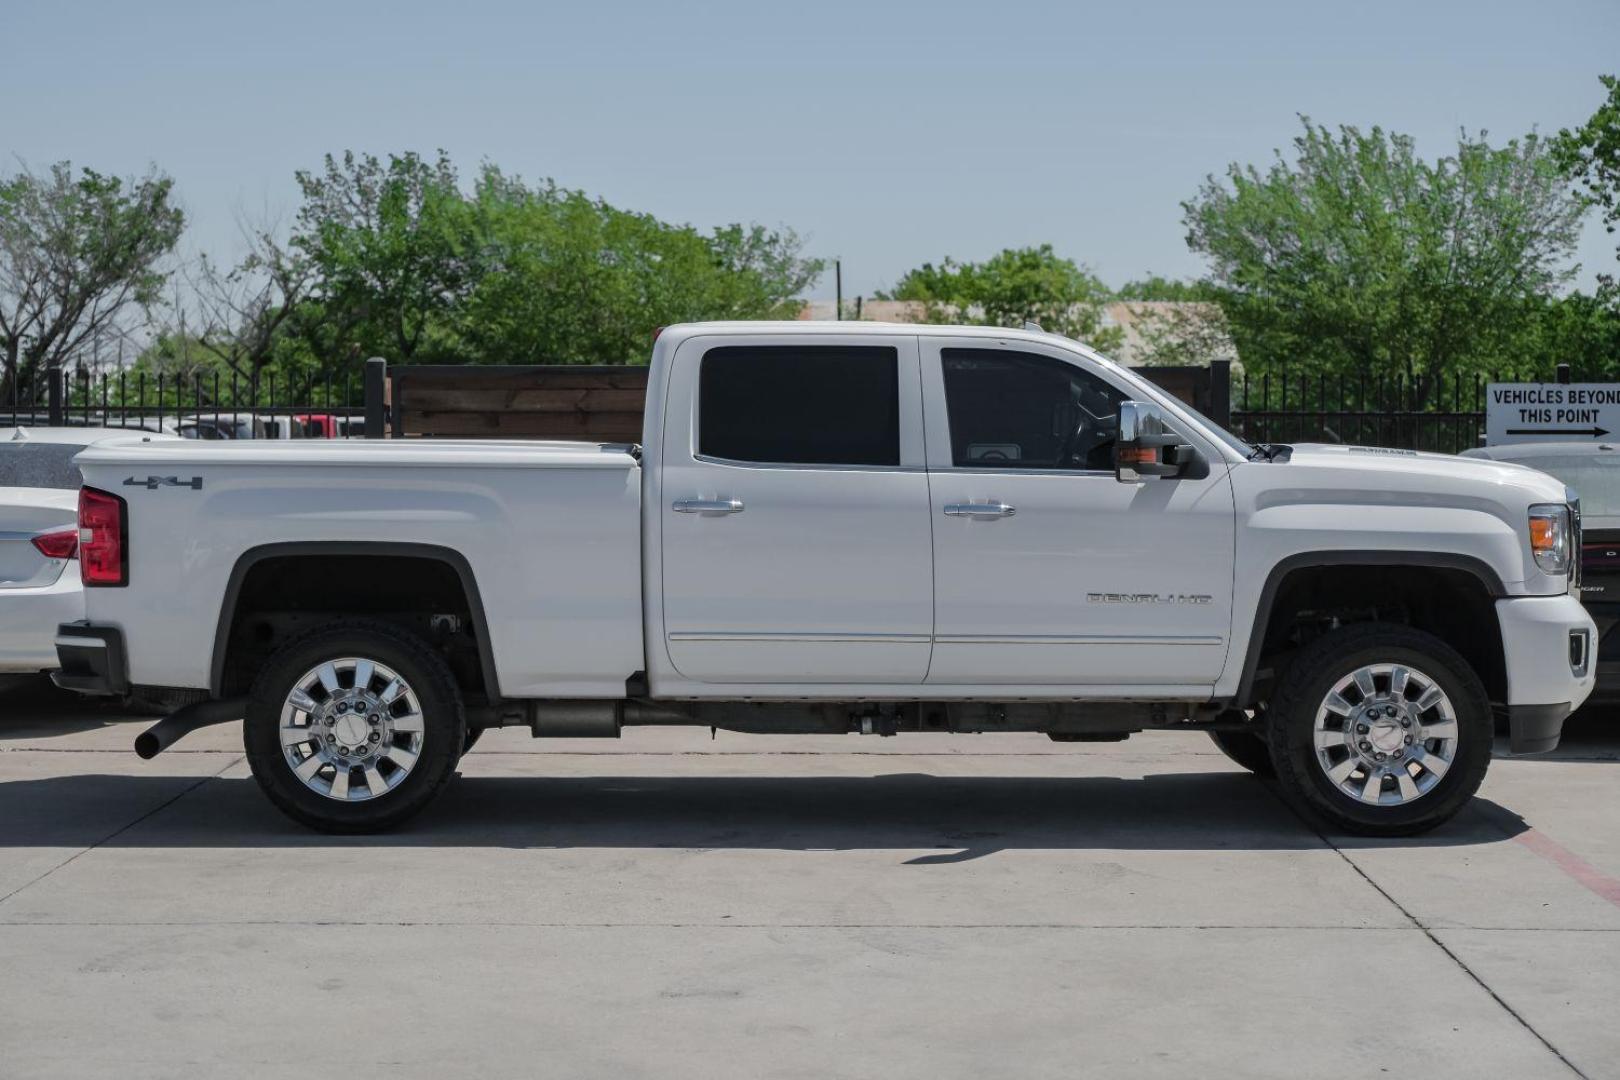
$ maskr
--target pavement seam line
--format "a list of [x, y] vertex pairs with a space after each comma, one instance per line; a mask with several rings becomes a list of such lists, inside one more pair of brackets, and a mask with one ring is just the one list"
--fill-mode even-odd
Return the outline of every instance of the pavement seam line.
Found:
[[81, 857], [109, 842], [164, 810], [212, 779], [216, 779], [245, 759], [245, 755], [239, 755], [214, 773], [203, 776], [173, 796], [64, 860], [0, 898], [0, 906], [3, 906], [20, 893], [44, 880]]
[[1268, 783], [1266, 788], [1354, 872], [1418, 930], [1463, 973], [1480, 988], [1575, 1076], [1583, 1080], [1591, 1080], [1580, 1068], [1522, 1015], [1436, 935], [1432, 929], [1410, 911], [1376, 881], [1312, 821], [1299, 811]]
[[[1144, 923], [1140, 924], [952, 923], [610, 922], [585, 922], [417, 920], [244, 919], [234, 920], [0, 920], [0, 931], [12, 928], [132, 928], [165, 927], [215, 928], [238, 927], [357, 927], [580, 930], [661, 929], [726, 930], [842, 930], [1087, 931], [1265, 932], [1423, 934], [1421, 926], [1382, 926], [1213, 924]], [[1620, 934], [1620, 929], [1578, 929], [1535, 927], [1480, 927], [1458, 926], [1447, 929], [1481, 933]]]

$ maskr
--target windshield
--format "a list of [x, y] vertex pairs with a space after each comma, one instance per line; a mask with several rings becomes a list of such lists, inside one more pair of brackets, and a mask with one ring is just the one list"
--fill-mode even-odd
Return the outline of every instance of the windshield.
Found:
[[1159, 391], [1172, 397], [1177, 408], [1202, 423], [1207, 432], [1244, 458], [1255, 458], [1260, 452], [1257, 446], [1238, 437], [1178, 396], [1153, 383], [1141, 370], [1124, 368], [1116, 362], [1109, 360], [1117, 368], [1129, 371], [1136, 377], [1154, 385]]
[[1551, 475], [1575, 491], [1581, 500], [1582, 516], [1620, 516], [1620, 455], [1605, 455], [1600, 457], [1560, 457], [1528, 460], [1523, 462]]
[[85, 448], [79, 444], [56, 443], [33, 443], [19, 441], [0, 443], [0, 487], [22, 487], [72, 490], [81, 487], [82, 478], [78, 468], [72, 464], [72, 458]]
[[1228, 447], [1245, 457], [1253, 457], [1257, 449], [1255, 445], [1247, 442], [1236, 436], [1195, 408], [1178, 398], [1177, 403], [1181, 409], [1203, 423], [1208, 432], [1218, 438]]

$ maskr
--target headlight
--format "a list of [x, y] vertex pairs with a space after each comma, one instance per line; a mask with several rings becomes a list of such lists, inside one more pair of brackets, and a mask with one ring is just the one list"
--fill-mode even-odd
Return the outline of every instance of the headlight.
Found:
[[1529, 509], [1529, 531], [1531, 548], [1536, 565], [1545, 573], [1551, 575], [1567, 574], [1571, 564], [1572, 549], [1569, 508], [1562, 504], [1538, 504]]

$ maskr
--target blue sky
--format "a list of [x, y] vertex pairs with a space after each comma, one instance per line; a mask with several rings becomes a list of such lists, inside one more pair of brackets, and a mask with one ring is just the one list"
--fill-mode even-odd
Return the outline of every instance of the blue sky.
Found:
[[[0, 154], [38, 167], [60, 159], [124, 174], [155, 164], [175, 177], [192, 223], [189, 246], [226, 258], [236, 253], [240, 218], [292, 217], [298, 203], [292, 173], [331, 151], [449, 150], [468, 177], [483, 159], [530, 178], [549, 176], [624, 206], [703, 226], [738, 220], [795, 227], [815, 254], [843, 257], [846, 296], [872, 293], [925, 259], [984, 257], [1003, 247], [1048, 242], [1116, 284], [1149, 271], [1185, 277], [1202, 269], [1185, 247], [1179, 203], [1229, 161], [1263, 161], [1297, 131], [1297, 112], [1322, 122], [1380, 125], [1414, 135], [1427, 157], [1447, 151], [1462, 125], [1504, 139], [1538, 126], [1546, 132], [1584, 120], [1600, 100], [1599, 73], [1620, 70], [1620, 3], [1615, 0], [1321, 3], [1226, 0], [1216, 3], [801, 3], [528, 3], [476, 0], [453, 3], [3, 2], [0, 8]], [[1592, 225], [1582, 246], [1583, 281], [1613, 256], [1613, 241]], [[830, 273], [815, 294], [831, 296]]]

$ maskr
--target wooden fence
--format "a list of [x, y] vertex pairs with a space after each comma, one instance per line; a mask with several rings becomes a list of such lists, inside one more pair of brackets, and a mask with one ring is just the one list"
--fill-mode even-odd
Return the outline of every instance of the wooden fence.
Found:
[[640, 441], [648, 377], [647, 367], [567, 366], [478, 367], [472, 366], [390, 366], [386, 373], [391, 435], [473, 438], [542, 438], [610, 442]]
[[[394, 437], [411, 436], [474, 438], [545, 438], [608, 442], [639, 442], [649, 369], [641, 366], [422, 366], [386, 366], [386, 376], [371, 373], [366, 386], [385, 390], [389, 430]], [[1224, 368], [1212, 379], [1210, 368], [1150, 368], [1138, 372], [1190, 404], [1216, 417], [1223, 414], [1228, 403], [1222, 392], [1229, 384]]]

